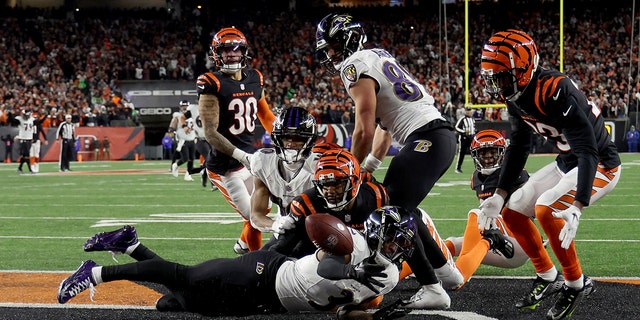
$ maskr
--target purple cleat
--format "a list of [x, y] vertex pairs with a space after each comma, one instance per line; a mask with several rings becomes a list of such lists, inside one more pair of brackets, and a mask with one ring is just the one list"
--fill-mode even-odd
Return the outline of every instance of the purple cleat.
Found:
[[95, 235], [85, 242], [83, 246], [84, 251], [88, 252], [97, 251], [109, 251], [115, 253], [124, 253], [129, 247], [138, 243], [138, 239], [136, 231], [134, 227], [126, 224], [124, 227], [110, 232], [102, 232]]
[[64, 304], [72, 298], [87, 289], [90, 289], [90, 297], [92, 301], [95, 282], [92, 278], [92, 268], [98, 266], [95, 262], [91, 260], [83, 261], [78, 269], [71, 275], [60, 283], [57, 299], [60, 304]]

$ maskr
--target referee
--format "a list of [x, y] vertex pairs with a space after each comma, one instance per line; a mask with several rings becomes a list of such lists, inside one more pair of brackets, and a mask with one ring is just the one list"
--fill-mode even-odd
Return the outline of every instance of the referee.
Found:
[[455, 172], [458, 173], [462, 173], [461, 167], [466, 153], [469, 152], [470, 147], [473, 137], [475, 134], [475, 122], [472, 116], [472, 112], [470, 108], [466, 108], [465, 115], [456, 121], [455, 129], [458, 134], [459, 149], [458, 150], [456, 169]]
[[76, 136], [75, 131], [75, 126], [72, 122], [72, 115], [68, 114], [65, 117], [65, 122], [61, 123], [57, 131], [56, 135], [57, 139], [61, 139], [61, 148], [59, 160], [59, 172], [65, 172], [70, 171], [69, 163], [72, 159], [74, 154], [73, 152], [75, 145]]

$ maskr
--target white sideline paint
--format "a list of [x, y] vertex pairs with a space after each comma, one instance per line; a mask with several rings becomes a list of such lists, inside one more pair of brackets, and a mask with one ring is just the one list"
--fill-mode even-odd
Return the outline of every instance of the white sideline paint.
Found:
[[438, 315], [446, 317], [450, 319], [463, 320], [498, 320], [497, 318], [489, 317], [478, 314], [477, 313], [460, 311], [454, 311], [432, 310], [413, 310], [408, 314], [417, 315]]
[[[155, 306], [116, 305], [104, 305], [82, 304], [53, 304], [31, 303], [0, 303], [0, 307], [15, 308], [38, 308], [61, 309], [113, 309], [124, 310], [128, 309], [147, 310], [155, 310]], [[414, 315], [438, 315], [457, 320], [497, 320], [496, 318], [480, 315], [472, 312], [425, 310], [413, 310], [408, 313]]]
[[17, 308], [40, 308], [63, 309], [115, 309], [126, 310], [130, 309], [149, 310], [156, 310], [155, 306], [148, 306], [126, 305], [113, 305], [83, 304], [53, 304], [31, 303], [0, 303], [0, 307]]

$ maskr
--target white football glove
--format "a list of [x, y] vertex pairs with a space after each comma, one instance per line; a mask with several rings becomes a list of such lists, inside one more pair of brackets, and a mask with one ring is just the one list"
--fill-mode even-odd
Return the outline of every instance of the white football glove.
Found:
[[581, 216], [581, 210], [574, 205], [571, 205], [570, 207], [562, 211], [557, 212], [553, 212], [553, 216], [557, 218], [561, 218], [565, 220], [565, 224], [561, 231], [559, 235], [559, 240], [563, 242], [561, 242], [561, 247], [565, 249], [569, 248], [574, 239], [575, 238], [579, 223], [579, 220]]
[[183, 145], [184, 147], [185, 141], [186, 140], [179, 140], [178, 144], [177, 145], [176, 150], [177, 152], [181, 152]]
[[493, 224], [494, 226], [497, 217], [498, 217], [504, 204], [504, 198], [495, 192], [493, 195], [482, 202], [479, 207], [480, 211], [478, 215], [478, 229], [483, 230], [491, 229]]
[[250, 171], [251, 171], [250, 165], [251, 159], [252, 154], [246, 152], [240, 149], [236, 148], [233, 152], [232, 157], [236, 159]]
[[295, 226], [295, 221], [292, 217], [287, 215], [287, 216], [278, 215], [273, 222], [271, 229], [273, 233], [281, 234], [285, 233], [286, 230], [293, 229]]

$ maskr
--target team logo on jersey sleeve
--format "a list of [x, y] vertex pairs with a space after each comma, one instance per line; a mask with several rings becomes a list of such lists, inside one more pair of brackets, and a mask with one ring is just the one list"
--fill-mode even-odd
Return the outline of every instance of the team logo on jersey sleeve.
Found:
[[258, 274], [262, 274], [264, 270], [265, 266], [263, 262], [259, 262], [259, 260], [256, 264], [256, 273]]
[[343, 76], [348, 80], [352, 82], [356, 82], [357, 78], [357, 74], [355, 66], [352, 64], [349, 65], [343, 69]]

